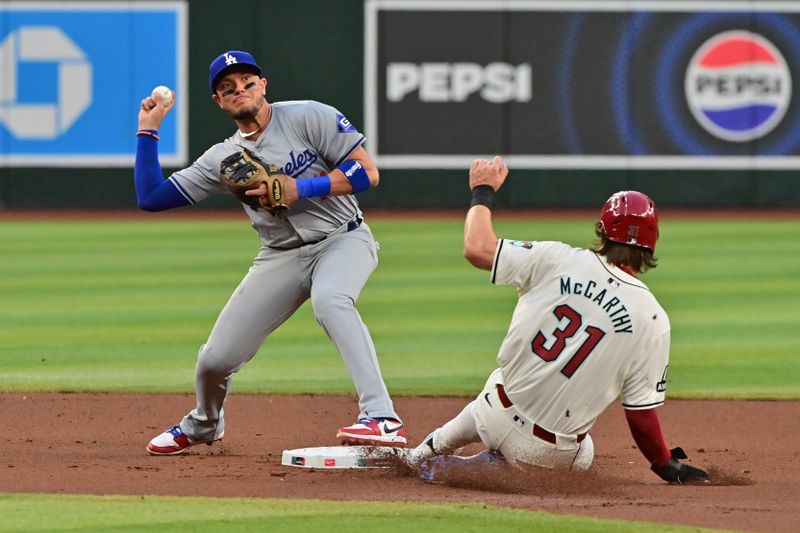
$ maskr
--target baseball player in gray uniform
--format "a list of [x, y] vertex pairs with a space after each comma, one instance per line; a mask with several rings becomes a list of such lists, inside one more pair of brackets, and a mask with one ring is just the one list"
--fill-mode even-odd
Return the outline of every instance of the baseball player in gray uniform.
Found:
[[[289, 175], [285, 193], [290, 208], [285, 219], [242, 204], [262, 244], [250, 269], [221, 312], [205, 344], [200, 348], [196, 366], [196, 407], [177, 424], [152, 439], [146, 449], [153, 455], [179, 455], [194, 445], [221, 440], [225, 429], [223, 404], [231, 388], [232, 376], [253, 357], [269, 334], [289, 318], [310, 297], [316, 319], [338, 349], [357, 390], [361, 414], [355, 424], [340, 428], [336, 437], [346, 444], [405, 446], [406, 432], [384, 384], [372, 339], [354, 304], [378, 261], [378, 248], [354, 195], [378, 184], [378, 169], [362, 145], [365, 137], [335, 108], [313, 101], [267, 102], [266, 93], [267, 82], [251, 53], [233, 50], [223, 53], [210, 64], [209, 81], [213, 102], [235, 121], [237, 132], [209, 149], [190, 166], [164, 179], [157, 155], [158, 128], [175, 101], [152, 96], [142, 100], [139, 116], [139, 135], [134, 173], [139, 207], [151, 212], [197, 203], [213, 194], [230, 194], [221, 180], [220, 165], [225, 158], [246, 148]], [[257, 197], [266, 191], [256, 190], [247, 192]]]
[[605, 408], [620, 396], [633, 438], [653, 469], [664, 480], [677, 483], [707, 479], [707, 472], [678, 461], [686, 455], [678, 448], [668, 450], [655, 409], [665, 400], [670, 333], [669, 318], [648, 289], [637, 276], [657, 264], [653, 255], [658, 234], [658, 215], [652, 199], [637, 191], [624, 191], [614, 194], [605, 204], [595, 230], [599, 240], [589, 251], [557, 242], [537, 242], [497, 239], [491, 220], [492, 195], [503, 185], [509, 169], [498, 156], [491, 161], [475, 160], [469, 170], [473, 201], [465, 220], [464, 254], [475, 267], [490, 271], [492, 284], [517, 286], [520, 297], [497, 357], [498, 367], [489, 377], [483, 390], [459, 415], [432, 433], [409, 454], [409, 461], [426, 477], [436, 479], [436, 470], [464, 461], [448, 455], [468, 443], [483, 442], [491, 452], [471, 458], [476, 461], [495, 461], [499, 454], [510, 463], [581, 470], [590, 468], [595, 450], [589, 431]]

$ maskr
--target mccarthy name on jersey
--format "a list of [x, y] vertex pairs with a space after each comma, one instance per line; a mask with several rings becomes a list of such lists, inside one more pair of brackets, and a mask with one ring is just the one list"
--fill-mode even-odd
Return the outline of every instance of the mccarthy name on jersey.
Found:
[[[623, 302], [618, 298], [614, 296], [608, 296], [606, 289], [598, 289], [601, 285], [594, 280], [582, 281], [572, 280], [571, 277], [560, 277], [560, 292], [562, 295], [569, 294], [580, 295], [591, 301], [600, 307], [610, 318], [614, 327], [614, 332], [619, 333], [633, 333], [633, 325], [627, 308]], [[611, 284], [615, 282], [614, 278], [610, 278], [606, 281]]]

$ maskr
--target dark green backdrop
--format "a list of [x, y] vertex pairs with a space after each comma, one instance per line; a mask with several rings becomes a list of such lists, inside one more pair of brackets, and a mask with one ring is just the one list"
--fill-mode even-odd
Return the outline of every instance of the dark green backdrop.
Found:
[[[208, 63], [221, 52], [232, 48], [252, 51], [267, 74], [269, 100], [316, 99], [337, 107], [363, 131], [363, 0], [296, 0], [292, 2], [245, 0], [226, 1], [194, 0], [189, 3], [189, 158], [193, 160], [232, 131], [231, 122], [212, 103], [207, 89]], [[597, 207], [615, 190], [631, 188], [648, 192], [660, 206], [800, 206], [800, 173], [789, 171], [561, 171], [513, 171], [498, 199], [498, 205], [512, 207], [541, 206]], [[0, 208], [136, 207], [131, 169], [88, 169], [0, 168]], [[364, 207], [460, 207], [467, 204], [466, 171], [422, 170], [382, 170], [380, 187], [359, 196]], [[210, 207], [240, 207], [232, 198], [213, 198], [201, 204]], [[164, 168], [166, 174], [176, 169]]]

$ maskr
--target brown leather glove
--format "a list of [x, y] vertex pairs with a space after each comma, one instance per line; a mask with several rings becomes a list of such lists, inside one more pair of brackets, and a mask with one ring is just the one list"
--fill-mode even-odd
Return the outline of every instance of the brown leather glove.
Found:
[[[223, 181], [230, 191], [242, 202], [254, 209], [263, 208], [273, 215], [285, 219], [288, 208], [285, 196], [285, 181], [292, 178], [280, 172], [274, 165], [267, 164], [254, 153], [247, 149], [243, 149], [221, 160], [220, 172]], [[262, 183], [266, 184], [267, 193], [262, 196], [249, 196], [244, 193], [249, 190], [257, 189]]]

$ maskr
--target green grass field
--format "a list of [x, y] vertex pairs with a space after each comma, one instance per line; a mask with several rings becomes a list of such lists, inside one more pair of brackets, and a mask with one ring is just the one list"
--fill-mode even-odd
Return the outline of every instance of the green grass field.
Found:
[[[0, 221], [0, 390], [14, 391], [192, 392], [194, 360], [218, 313], [248, 267], [259, 246], [255, 235], [243, 220], [160, 220], [149, 221]], [[672, 398], [800, 398], [800, 280], [800, 220], [756, 221], [664, 220], [658, 250], [660, 266], [643, 277], [670, 315], [673, 335], [668, 396]], [[461, 220], [402, 221], [374, 220], [369, 223], [381, 244], [380, 265], [362, 294], [359, 308], [375, 340], [387, 384], [394, 395], [473, 395], [490, 371], [516, 301], [514, 288], [491, 286], [488, 273], [474, 269], [461, 257]], [[572, 518], [532, 512], [469, 506], [398, 505], [308, 501], [222, 500], [147, 498], [0, 495], [0, 531], [169, 531], [216, 528], [228, 531], [331, 530], [325, 525], [345, 517], [355, 528], [387, 513], [402, 517], [396, 530], [481, 531], [502, 526], [502, 531], [688, 531], [684, 528]], [[353, 393], [353, 388], [338, 355], [306, 305], [267, 341], [259, 355], [236, 376], [234, 392], [289, 393]], [[500, 236], [529, 240], [560, 240], [582, 247], [592, 239], [592, 219], [523, 221], [499, 218], [496, 223]]]
[[[255, 235], [241, 220], [203, 221], [2, 222], [0, 240], [3, 257], [0, 266], [0, 388], [11, 390], [187, 392], [193, 390], [193, 362], [218, 313], [250, 264], [258, 245]], [[658, 251], [660, 266], [643, 277], [670, 315], [673, 331], [669, 393], [672, 398], [800, 398], [800, 334], [800, 221], [723, 222], [664, 221]], [[401, 222], [381, 220], [370, 223], [381, 245], [380, 265], [363, 292], [358, 306], [374, 337], [387, 384], [394, 394], [470, 395], [479, 388], [490, 370], [516, 300], [514, 288], [491, 286], [487, 273], [473, 268], [461, 257], [461, 221], [453, 220]], [[235, 379], [236, 392], [281, 392], [350, 393], [353, 389], [340, 358], [306, 305], [267, 341], [259, 354]], [[498, 233], [509, 238], [562, 240], [581, 247], [592, 238], [591, 220], [555, 221], [497, 220]]]
[[[646, 531], [650, 533], [684, 533], [710, 531], [705, 529], [647, 523], [572, 517], [520, 510], [492, 508], [477, 504], [444, 505], [440, 504], [375, 503], [307, 500], [225, 499], [161, 497], [30, 495], [0, 495], [0, 533], [20, 532], [31, 533], [79, 531], [83, 533], [120, 532], [131, 533], [213, 531], [229, 533], [262, 531], [274, 533], [349, 531], [370, 531], [380, 524], [380, 531], [388, 533], [428, 532], [433, 531], [449, 533], [523, 532], [528, 533], [622, 533]], [[43, 519], [42, 509], [58, 509], [57, 521]]]

